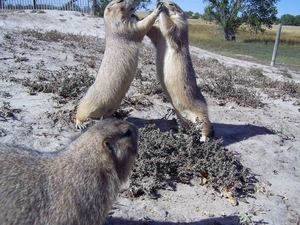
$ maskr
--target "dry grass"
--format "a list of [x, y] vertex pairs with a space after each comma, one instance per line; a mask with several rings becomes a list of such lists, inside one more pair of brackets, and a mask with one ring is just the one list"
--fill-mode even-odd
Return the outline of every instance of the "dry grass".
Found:
[[3, 101], [2, 104], [2, 106], [0, 108], [0, 119], [6, 120], [6, 118], [13, 118], [14, 120], [16, 112], [17, 113], [19, 113], [22, 111], [19, 109], [12, 109], [10, 103], [10, 102]]
[[[277, 33], [278, 26], [276, 25], [275, 24], [271, 30], [266, 30], [265, 34], [252, 35], [248, 32], [247, 32], [240, 30], [239, 33], [244, 41], [245, 42], [259, 42], [267, 44], [274, 44], [276, 35]], [[280, 44], [291, 45], [300, 45], [300, 32], [298, 27], [294, 26], [282, 26], [280, 38]]]
[[94, 77], [90, 76], [86, 69], [87, 68], [74, 67], [70, 67], [66, 66], [61, 68], [60, 70], [50, 71], [41, 69], [34, 78], [27, 78], [21, 83], [26, 87], [28, 87], [30, 95], [34, 95], [38, 93], [36, 92], [54, 93], [66, 100], [64, 101], [69, 101], [71, 97], [77, 100], [81, 98], [86, 91], [88, 87], [92, 85], [94, 81]]
[[272, 79], [264, 75], [262, 69], [253, 68], [247, 69], [237, 66], [233, 67], [229, 67], [215, 59], [203, 59], [193, 58], [193, 62], [199, 77], [203, 81], [198, 85], [202, 92], [206, 92], [216, 99], [230, 102], [234, 102], [241, 106], [257, 108], [266, 106], [261, 99], [261, 94], [266, 94], [272, 98], [300, 98], [300, 84], [290, 80], [291, 75], [283, 71], [283, 75], [288, 79], [280, 80]]
[[136, 12], [136, 15], [141, 19], [146, 17], [151, 13], [149, 12]]

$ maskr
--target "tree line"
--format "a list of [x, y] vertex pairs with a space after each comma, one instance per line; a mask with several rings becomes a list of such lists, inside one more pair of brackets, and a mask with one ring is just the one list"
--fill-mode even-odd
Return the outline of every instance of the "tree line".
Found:
[[300, 26], [300, 15], [292, 16], [294, 15], [289, 14], [285, 14], [283, 15], [278, 19], [277, 23], [282, 23], [282, 25]]

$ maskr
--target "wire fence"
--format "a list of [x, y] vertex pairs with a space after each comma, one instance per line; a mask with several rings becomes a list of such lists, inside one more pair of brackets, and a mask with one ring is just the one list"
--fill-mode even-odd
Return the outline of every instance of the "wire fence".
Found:
[[77, 11], [85, 13], [90, 13], [93, 8], [93, 0], [0, 0], [0, 8], [2, 11], [7, 10], [62, 10], [73, 11]]

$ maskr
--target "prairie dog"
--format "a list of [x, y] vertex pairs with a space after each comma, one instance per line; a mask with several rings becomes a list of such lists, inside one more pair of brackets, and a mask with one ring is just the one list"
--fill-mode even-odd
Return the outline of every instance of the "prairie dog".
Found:
[[116, 109], [118, 108], [128, 89], [135, 75], [138, 63], [138, 57], [140, 45], [144, 37], [154, 23], [161, 10], [161, 5], [159, 2], [151, 14], [141, 21], [140, 21], [133, 15], [134, 11], [134, 0], [112, 0], [107, 6], [104, 12], [105, 28], [106, 32], [105, 36], [106, 42], [106, 47], [103, 59], [96, 79], [93, 85], [88, 90], [86, 94], [80, 102], [77, 110], [76, 121], [76, 128], [84, 128], [83, 121], [88, 118], [106, 118], [113, 114]]
[[188, 126], [188, 121], [196, 122], [198, 120], [203, 122], [201, 125], [201, 141], [205, 141], [212, 132], [212, 126], [208, 114], [207, 105], [204, 97], [197, 86], [195, 73], [189, 51], [188, 32], [188, 24], [183, 11], [178, 5], [173, 2], [164, 0], [165, 1], [161, 1], [164, 5], [164, 9], [160, 14], [158, 18], [158, 22], [151, 28], [147, 35], [156, 47], [156, 58], [157, 76], [168, 99], [175, 109], [178, 117], [185, 126]]
[[121, 184], [129, 177], [134, 160], [137, 153], [137, 145], [138, 131], [134, 125], [121, 120], [107, 119], [96, 124], [72, 142], [64, 149], [54, 152], [47, 153], [0, 144], [0, 225], [12, 225], [27, 224], [38, 225], [61, 224], [101, 224], [106, 216], [118, 194]]

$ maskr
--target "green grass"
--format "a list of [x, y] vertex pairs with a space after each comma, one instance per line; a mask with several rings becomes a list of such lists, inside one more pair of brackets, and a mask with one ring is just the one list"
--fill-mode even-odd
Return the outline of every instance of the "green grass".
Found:
[[[246, 56], [251, 56], [254, 60], [262, 61], [269, 64], [271, 62], [277, 29], [276, 25], [272, 30], [268, 30], [263, 34], [253, 34], [240, 30], [236, 35], [236, 41], [224, 41], [222, 30], [218, 26], [201, 22], [189, 21], [189, 40], [191, 45], [207, 50], [239, 58]], [[283, 26], [281, 32], [281, 37], [276, 60], [276, 63], [296, 65], [300, 65], [300, 31], [299, 27], [287, 27]]]

